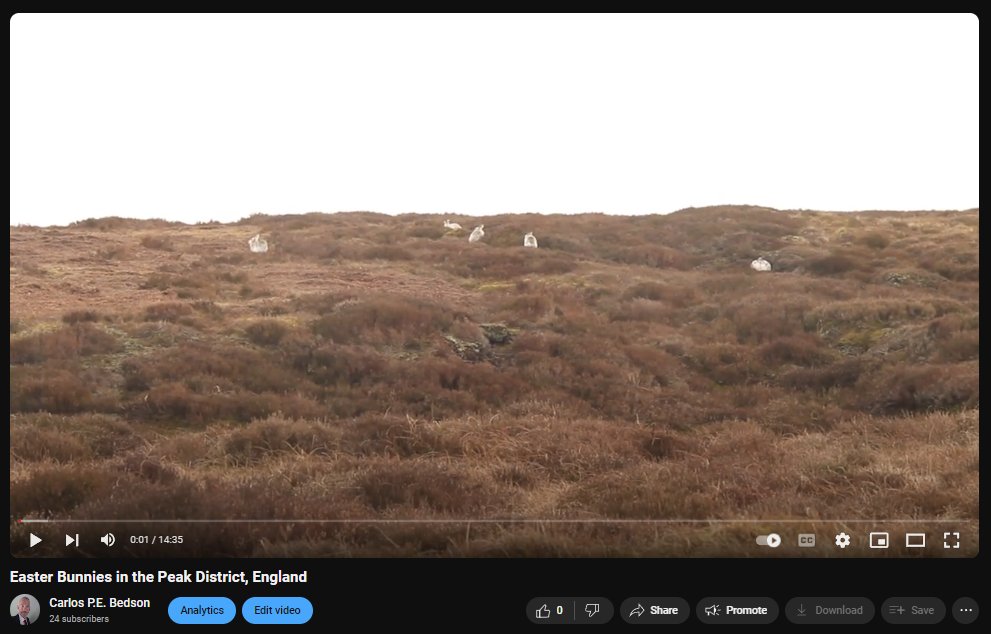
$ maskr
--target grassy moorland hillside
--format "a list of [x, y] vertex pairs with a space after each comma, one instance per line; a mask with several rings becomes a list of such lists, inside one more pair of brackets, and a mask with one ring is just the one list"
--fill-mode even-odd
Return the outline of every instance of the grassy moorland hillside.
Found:
[[[733, 520], [768, 520], [771, 529], [847, 530], [862, 540], [868, 527], [847, 520], [891, 520], [955, 520], [955, 531], [978, 520], [979, 211], [832, 213], [715, 206], [645, 217], [512, 215], [458, 220], [467, 229], [484, 221], [486, 237], [476, 244], [442, 226], [443, 216], [354, 213], [250, 217], [236, 224], [186, 224], [106, 218], [58, 228], [10, 228], [10, 518], [247, 519], [338, 520], [319, 522], [178, 525], [172, 532], [186, 535], [181, 555], [618, 555], [751, 554], [758, 526]], [[270, 243], [268, 253], [250, 253], [246, 241], [258, 232]], [[165, 549], [121, 544], [115, 554], [168, 553]], [[748, 266], [761, 255], [775, 270], [759, 274]], [[535, 232], [540, 249], [521, 248], [527, 231]], [[829, 555], [832, 545], [802, 555]], [[28, 532], [13, 522], [15, 541]]]

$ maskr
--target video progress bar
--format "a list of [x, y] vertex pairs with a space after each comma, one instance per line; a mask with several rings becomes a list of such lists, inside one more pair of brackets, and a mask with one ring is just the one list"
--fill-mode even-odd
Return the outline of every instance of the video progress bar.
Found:
[[937, 520], [885, 519], [818, 519], [814, 520], [784, 519], [737, 520], [731, 519], [560, 519], [501, 519], [497, 518], [467, 519], [314, 519], [310, 518], [302, 519], [55, 519], [23, 518], [17, 523], [48, 524], [62, 523], [83, 524], [133, 523], [137, 524], [220, 523], [316, 523], [339, 524], [541, 524], [825, 524], [852, 524], [856, 523], [879, 524], [957, 524], [978, 522], [976, 519], [941, 519]]

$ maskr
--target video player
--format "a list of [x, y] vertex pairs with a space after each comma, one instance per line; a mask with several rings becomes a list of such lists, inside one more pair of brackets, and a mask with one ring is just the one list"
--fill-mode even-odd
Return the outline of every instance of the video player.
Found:
[[158, 627], [162, 625], [461, 626], [507, 630], [544, 625], [967, 625], [980, 620], [978, 25], [974, 15], [270, 14], [16, 14], [11, 17], [10, 426], [8, 591], [11, 623]]

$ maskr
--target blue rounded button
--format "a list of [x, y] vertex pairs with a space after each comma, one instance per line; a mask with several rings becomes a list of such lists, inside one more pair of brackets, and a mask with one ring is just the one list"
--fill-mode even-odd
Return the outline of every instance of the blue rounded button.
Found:
[[241, 611], [243, 618], [251, 624], [303, 624], [311, 619], [313, 611], [312, 605], [308, 599], [301, 597], [252, 597], [243, 604]]
[[180, 624], [225, 624], [231, 622], [236, 614], [236, 607], [232, 600], [225, 597], [177, 597], [170, 602], [168, 609], [169, 616], [173, 622]]

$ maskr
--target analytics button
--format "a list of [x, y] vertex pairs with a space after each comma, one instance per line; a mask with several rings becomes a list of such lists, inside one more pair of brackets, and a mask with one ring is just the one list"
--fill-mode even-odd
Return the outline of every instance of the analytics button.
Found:
[[301, 597], [252, 597], [243, 604], [241, 612], [244, 619], [253, 624], [302, 624], [309, 621], [313, 613], [312, 605], [308, 599]]
[[225, 597], [177, 597], [171, 601], [168, 607], [168, 613], [171, 620], [179, 624], [226, 624], [232, 621], [236, 614], [236, 607], [232, 601]]

